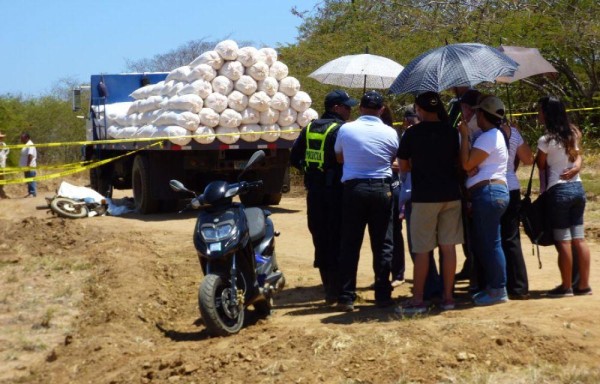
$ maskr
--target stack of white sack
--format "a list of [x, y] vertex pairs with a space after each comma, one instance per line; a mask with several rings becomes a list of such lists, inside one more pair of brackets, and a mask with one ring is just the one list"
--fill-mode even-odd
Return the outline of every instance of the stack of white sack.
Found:
[[217, 44], [214, 49], [203, 53], [189, 64], [175, 69], [168, 74], [164, 81], [139, 88], [130, 95], [135, 101], [106, 105], [106, 111], [95, 110], [98, 123], [103, 125], [106, 118], [107, 136], [115, 139], [166, 137], [175, 144], [186, 145], [193, 139], [202, 144], [212, 143], [216, 139], [227, 144], [236, 143], [239, 139], [249, 142], [260, 140], [273, 142], [280, 138], [293, 141], [298, 137], [300, 129], [319, 116], [311, 107], [312, 100], [308, 94], [300, 90], [300, 81], [288, 74], [288, 67], [278, 60], [277, 52], [271, 48], [238, 47], [234, 40], [226, 40]]

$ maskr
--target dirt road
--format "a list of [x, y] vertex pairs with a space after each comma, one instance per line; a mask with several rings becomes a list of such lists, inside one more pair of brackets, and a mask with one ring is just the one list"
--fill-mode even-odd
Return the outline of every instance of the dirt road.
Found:
[[[288, 286], [275, 300], [276, 312], [266, 320], [250, 316], [249, 323], [237, 336], [211, 339], [205, 331], [197, 309], [197, 287], [202, 278], [191, 240], [194, 214], [106, 217], [64, 221], [34, 207], [43, 203], [42, 193], [35, 199], [0, 200], [0, 363], [0, 382], [45, 383], [311, 383], [497, 382], [600, 383], [600, 295], [550, 300], [541, 294], [560, 282], [553, 249], [542, 248], [543, 269], [539, 269], [528, 242], [523, 245], [528, 264], [532, 299], [479, 309], [471, 305], [463, 283], [457, 286], [459, 305], [455, 311], [433, 311], [426, 316], [400, 319], [392, 310], [375, 308], [372, 292], [362, 287], [358, 312], [338, 313], [324, 306], [317, 271], [312, 268], [312, 244], [306, 228], [304, 197], [285, 196], [280, 206], [272, 207], [274, 223], [282, 235], [276, 240], [279, 262], [286, 275]], [[359, 286], [366, 287], [372, 282], [371, 257], [366, 237], [360, 265]], [[592, 287], [600, 289], [599, 244], [592, 243]], [[410, 281], [392, 292], [398, 301], [409, 296]], [[413, 265], [408, 262], [408, 279]]]

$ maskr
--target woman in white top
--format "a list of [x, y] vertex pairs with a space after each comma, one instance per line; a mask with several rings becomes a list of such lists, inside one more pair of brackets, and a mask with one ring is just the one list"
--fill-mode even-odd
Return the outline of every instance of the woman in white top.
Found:
[[[573, 168], [581, 159], [578, 144], [581, 135], [578, 129], [569, 122], [564, 104], [557, 98], [553, 96], [547, 96], [539, 99], [538, 121], [546, 127], [546, 133], [538, 140], [538, 151], [537, 164], [541, 172], [545, 171], [547, 179], [547, 196], [548, 212], [555, 242], [559, 254], [558, 263], [561, 274], [561, 284], [547, 293], [549, 297], [564, 297], [576, 295], [588, 295], [592, 293], [589, 283], [590, 263], [590, 250], [584, 238], [583, 219], [586, 201], [585, 195], [579, 174], [571, 178], [564, 178], [565, 171]], [[572, 288], [573, 251], [572, 246], [576, 251], [580, 277], [578, 284]]]
[[492, 305], [508, 301], [506, 286], [506, 262], [501, 243], [500, 221], [509, 203], [509, 195], [506, 178], [508, 156], [507, 141], [500, 127], [504, 116], [504, 105], [501, 100], [493, 96], [483, 96], [477, 105], [472, 108], [476, 110], [477, 124], [482, 130], [481, 135], [475, 140], [471, 149], [469, 149], [469, 130], [467, 122], [463, 119], [459, 126], [461, 137], [461, 162], [464, 169], [470, 175], [466, 183], [472, 207], [472, 233], [474, 258], [482, 264], [484, 271], [483, 281], [477, 280], [479, 292], [472, 296], [476, 305]]

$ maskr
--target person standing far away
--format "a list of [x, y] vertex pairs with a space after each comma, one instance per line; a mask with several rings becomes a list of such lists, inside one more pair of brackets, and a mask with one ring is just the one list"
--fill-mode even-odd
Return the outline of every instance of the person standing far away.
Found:
[[[35, 168], [37, 165], [37, 151], [28, 133], [22, 133], [20, 137], [21, 143], [26, 145], [21, 149], [21, 153], [19, 163], [19, 167], [24, 167]], [[24, 197], [36, 197], [37, 193], [37, 185], [35, 181], [27, 181], [27, 186], [28, 194]], [[35, 169], [29, 169], [24, 172], [25, 178], [32, 178], [36, 176], [36, 172]]]
[[341, 241], [340, 236], [342, 208], [342, 165], [337, 162], [334, 150], [334, 145], [340, 126], [349, 119], [352, 107], [358, 104], [358, 100], [352, 99], [344, 90], [335, 90], [326, 95], [324, 104], [325, 110], [321, 118], [309, 123], [302, 131], [294, 143], [291, 151], [290, 164], [304, 173], [304, 184], [307, 191], [307, 219], [315, 250], [314, 267], [318, 268], [324, 289], [326, 304], [331, 305], [336, 303], [339, 294], [338, 263]]
[[411, 171], [412, 189], [411, 197], [412, 210], [410, 214], [410, 234], [413, 252], [415, 253], [413, 298], [396, 309], [396, 313], [409, 315], [427, 312], [428, 306], [423, 297], [425, 284], [429, 269], [429, 254], [435, 247], [440, 247], [443, 290], [441, 309], [446, 310], [454, 309], [453, 289], [456, 266], [456, 244], [463, 243], [463, 233], [459, 169], [459, 133], [450, 125], [446, 111], [438, 94], [434, 92], [424, 92], [415, 98], [415, 110], [421, 121], [406, 131], [402, 139], [398, 154], [402, 173]]
[[340, 129], [335, 145], [335, 151], [338, 162], [343, 164], [342, 238], [340, 261], [341, 283], [341, 292], [339, 296], [337, 309], [346, 312], [353, 311], [356, 297], [357, 270], [365, 228], [368, 226], [373, 256], [373, 265], [375, 269], [375, 300], [378, 307], [392, 306], [390, 273], [393, 250], [392, 199], [391, 183], [392, 173], [391, 167], [399, 144], [398, 134], [394, 129], [384, 124], [380, 118], [384, 104], [383, 97], [375, 91], [369, 91], [362, 96], [360, 104], [360, 116], [356, 121], [344, 124]]
[[[0, 131], [0, 180], [4, 180], [5, 176], [4, 174], [5, 172], [6, 163], [9, 151], [5, 142], [4, 143], [5, 135]], [[8, 198], [4, 190], [4, 185], [0, 185], [0, 198], [5, 199], [3, 198]]]
[[[576, 126], [570, 123], [563, 102], [555, 96], [547, 96], [540, 99], [538, 103], [538, 121], [545, 126], [546, 132], [538, 141], [538, 154], [536, 162], [540, 171], [544, 170], [547, 178], [546, 189], [548, 206], [547, 210], [553, 234], [554, 241], [559, 254], [558, 263], [561, 276], [561, 284], [546, 293], [548, 297], [558, 298], [576, 295], [592, 295], [592, 290], [589, 283], [590, 267], [590, 251], [584, 236], [584, 214], [586, 202], [585, 192], [579, 174], [572, 175], [568, 173], [581, 159], [579, 144], [581, 139], [581, 133]], [[573, 251], [576, 250], [579, 272], [578, 284], [572, 285]]]

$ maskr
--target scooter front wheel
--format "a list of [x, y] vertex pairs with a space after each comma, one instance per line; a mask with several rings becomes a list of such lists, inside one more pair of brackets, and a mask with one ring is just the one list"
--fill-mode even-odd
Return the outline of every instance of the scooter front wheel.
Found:
[[75, 219], [87, 217], [89, 211], [85, 204], [66, 197], [56, 197], [50, 201], [50, 209], [58, 215], [62, 217]]
[[214, 336], [225, 336], [237, 333], [243, 325], [244, 319], [244, 312], [243, 305], [238, 301], [237, 305], [233, 305], [233, 299], [237, 293], [231, 286], [227, 280], [218, 275], [210, 274], [205, 276], [199, 288], [199, 295], [198, 299], [200, 312], [205, 325], [209, 333]]

